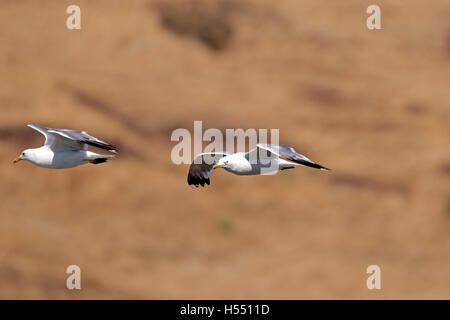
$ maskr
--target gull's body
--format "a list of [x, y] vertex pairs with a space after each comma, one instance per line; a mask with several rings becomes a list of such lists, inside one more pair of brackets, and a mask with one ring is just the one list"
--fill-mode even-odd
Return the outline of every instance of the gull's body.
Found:
[[296, 153], [294, 149], [286, 146], [258, 144], [256, 148], [247, 153], [243, 152], [239, 152], [230, 154], [224, 152], [204, 153], [197, 155], [190, 167], [188, 175], [188, 184], [198, 187], [199, 185], [203, 186], [210, 183], [209, 175], [217, 168], [222, 168], [231, 173], [238, 175], [254, 175], [271, 174], [278, 171], [293, 168], [297, 166], [307, 166], [323, 170], [329, 170], [329, 169], [315, 163], [303, 155]]
[[14, 160], [15, 163], [21, 160], [26, 160], [38, 166], [53, 169], [63, 169], [70, 168], [89, 163], [97, 164], [105, 162], [110, 159], [114, 158], [114, 155], [108, 155], [98, 154], [87, 150], [89, 145], [104, 149], [114, 153], [117, 153], [115, 148], [111, 145], [96, 138], [91, 136], [85, 132], [65, 129], [54, 129], [32, 124], [28, 126], [43, 134], [46, 138], [44, 146], [37, 148], [24, 150], [21, 155]]

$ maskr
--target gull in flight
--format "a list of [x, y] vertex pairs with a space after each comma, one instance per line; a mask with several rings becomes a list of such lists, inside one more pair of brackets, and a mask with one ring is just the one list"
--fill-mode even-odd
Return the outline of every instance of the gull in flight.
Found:
[[312, 161], [303, 155], [299, 154], [292, 148], [285, 145], [258, 144], [255, 148], [248, 152], [227, 153], [223, 152], [202, 153], [197, 155], [190, 166], [187, 180], [188, 184], [197, 187], [211, 184], [209, 176], [216, 168], [223, 168], [227, 171], [239, 175], [257, 175], [274, 173], [279, 170], [291, 169], [297, 166], [306, 166], [322, 170], [331, 170]]
[[110, 159], [114, 158], [114, 155], [104, 155], [95, 153], [87, 150], [88, 145], [94, 146], [103, 149], [107, 150], [113, 153], [117, 153], [116, 148], [111, 145], [96, 138], [83, 131], [79, 131], [63, 129], [54, 129], [32, 124], [27, 125], [45, 136], [45, 145], [39, 148], [25, 150], [13, 161], [16, 163], [22, 160], [26, 160], [38, 166], [47, 168], [56, 169], [72, 168], [87, 163], [97, 164], [105, 162]]

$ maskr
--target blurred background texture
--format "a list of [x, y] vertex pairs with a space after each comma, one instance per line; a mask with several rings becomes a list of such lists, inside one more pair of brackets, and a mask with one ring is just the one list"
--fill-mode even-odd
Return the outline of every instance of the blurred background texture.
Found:
[[[450, 298], [450, 1], [281, 0], [113, 1], [1, 0], [0, 9], [0, 298], [101, 299], [117, 298], [166, 299], [295, 299]], [[210, 188], [192, 189], [186, 183], [188, 165], [175, 166], [170, 160], [172, 131], [177, 128], [193, 129], [193, 120], [203, 120], [203, 128], [280, 128], [280, 141], [334, 171], [322, 172], [307, 168], [283, 171], [274, 176], [237, 177], [220, 170], [212, 175]], [[29, 122], [51, 127], [85, 130], [97, 137], [117, 145], [122, 152], [118, 160], [97, 166], [87, 165], [68, 170], [47, 170], [25, 162], [13, 165], [12, 160], [25, 148], [41, 146], [44, 137], [26, 126]], [[382, 9], [382, 30], [373, 31], [366, 29], [366, 7], [377, 3]], [[82, 291], [66, 290], [66, 267], [73, 264], [81, 266]], [[381, 291], [366, 289], [366, 267], [372, 264], [382, 267]], [[81, 30], [66, 29], [66, 8], [73, 3], [81, 6]]]

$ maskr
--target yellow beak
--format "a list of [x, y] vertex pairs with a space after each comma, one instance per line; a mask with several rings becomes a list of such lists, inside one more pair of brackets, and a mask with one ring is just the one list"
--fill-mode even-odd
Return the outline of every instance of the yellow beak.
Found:
[[213, 169], [216, 169], [222, 167], [222, 166], [223, 165], [217, 164], [213, 166]]
[[22, 160], [22, 157], [20, 156], [18, 157], [15, 159], [14, 159], [13, 163], [16, 163]]

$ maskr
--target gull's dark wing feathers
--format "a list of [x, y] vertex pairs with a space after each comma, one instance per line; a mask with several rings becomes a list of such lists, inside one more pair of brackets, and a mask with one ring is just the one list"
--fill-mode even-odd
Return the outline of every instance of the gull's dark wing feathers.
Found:
[[90, 135], [86, 131], [81, 131], [62, 129], [49, 129], [49, 132], [60, 135], [64, 137], [81, 143], [89, 145], [106, 150], [111, 151], [109, 152], [117, 153], [117, 149], [112, 145], [96, 138]]
[[216, 152], [214, 153], [202, 153], [197, 155], [194, 159], [190, 166], [187, 179], [188, 184], [197, 187], [200, 185], [203, 187], [206, 185], [210, 185], [210, 181], [209, 176], [213, 171], [213, 167], [217, 162], [221, 158], [227, 155], [227, 153]]
[[289, 147], [284, 144], [280, 145], [262, 144], [258, 144], [257, 147], [271, 152], [286, 160], [290, 161], [306, 166], [322, 170], [330, 170], [330, 169], [316, 163], [311, 160], [305, 156], [298, 153], [291, 147]]
[[48, 128], [34, 124], [29, 124], [28, 126], [41, 133], [46, 137], [45, 145], [46, 145], [53, 149], [85, 150], [87, 150], [87, 145], [91, 145], [99, 148], [107, 150], [114, 153], [118, 153], [115, 147], [88, 134], [87, 132], [74, 130]]

